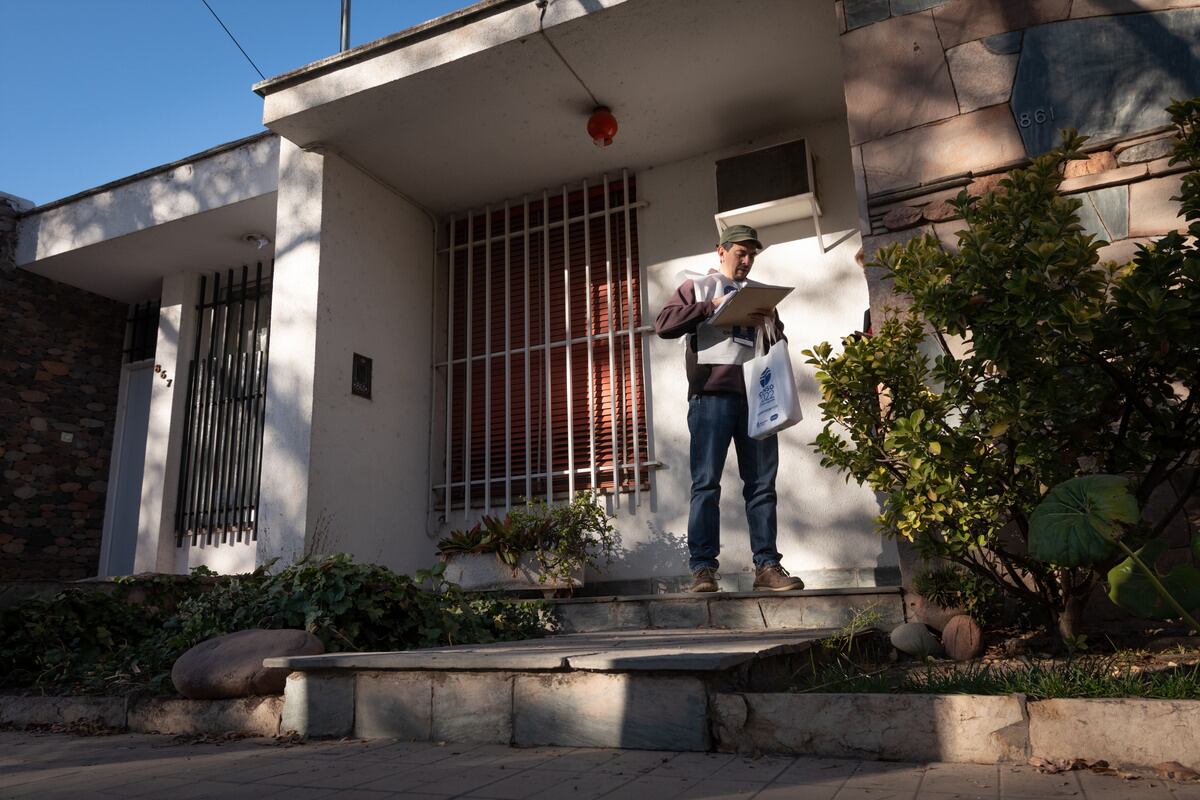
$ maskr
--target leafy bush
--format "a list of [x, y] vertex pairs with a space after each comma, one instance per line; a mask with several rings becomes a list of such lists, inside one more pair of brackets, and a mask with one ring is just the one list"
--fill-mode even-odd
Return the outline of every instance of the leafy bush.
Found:
[[[1110, 475], [1089, 475], [1071, 479], [1051, 488], [1030, 517], [1030, 554], [1050, 564], [1069, 566], [1095, 565], [1110, 562], [1119, 551], [1127, 558], [1108, 571], [1109, 597], [1114, 603], [1139, 616], [1157, 619], [1181, 618], [1195, 630], [1200, 630], [1200, 624], [1188, 611], [1200, 608], [1200, 571], [1190, 564], [1179, 564], [1166, 574], [1159, 574], [1152, 565], [1168, 549], [1163, 537], [1146, 539], [1146, 528], [1135, 527], [1141, 515], [1126, 478]], [[1193, 535], [1193, 552], [1200, 546], [1200, 531]]]
[[502, 518], [485, 516], [470, 529], [453, 531], [438, 542], [438, 552], [444, 559], [467, 553], [493, 553], [508, 566], [515, 567], [523, 555], [531, 552], [541, 567], [540, 581], [566, 581], [574, 571], [586, 567], [599, 568], [597, 557], [603, 557], [607, 565], [611, 560], [619, 541], [609, 518], [594, 492], [579, 492], [569, 504], [549, 507], [544, 501], [534, 501], [510, 511]]
[[927, 600], [944, 609], [960, 608], [983, 626], [995, 619], [1000, 609], [999, 591], [994, 583], [968, 571], [951, 566], [941, 566], [924, 570], [916, 575], [913, 582], [913, 589]]
[[[167, 689], [170, 669], [180, 654], [207, 638], [249, 628], [302, 628], [319, 636], [328, 651], [404, 650], [416, 647], [524, 639], [544, 635], [553, 625], [539, 602], [512, 603], [469, 594], [441, 580], [442, 564], [411, 579], [380, 566], [358, 564], [345, 554], [303, 560], [272, 576], [265, 569], [212, 582], [199, 573], [181, 582], [168, 578], [117, 582], [111, 592], [68, 590], [49, 600], [32, 601], [16, 608], [0, 610], [0, 687], [35, 687], [94, 692], [138, 685]], [[422, 589], [422, 583], [433, 583], [433, 590]]]
[[[1163, 483], [1195, 466], [1200, 447], [1200, 244], [1200, 99], [1170, 107], [1179, 139], [1173, 161], [1189, 164], [1180, 199], [1190, 236], [1171, 233], [1140, 249], [1131, 265], [1100, 264], [1097, 252], [1104, 243], [1083, 232], [1077, 212], [1082, 201], [1059, 194], [1065, 162], [1082, 156], [1083, 139], [1067, 131], [1060, 148], [1013, 172], [982, 198], [962, 192], [954, 203], [965, 221], [957, 253], [945, 252], [931, 235], [880, 250], [876, 263], [888, 271], [898, 292], [912, 298], [912, 307], [883, 321], [874, 337], [846, 338], [841, 354], [824, 342], [807, 351], [824, 396], [821, 406], [826, 425], [815, 444], [826, 464], [886, 496], [879, 524], [884, 534], [910, 538], [925, 557], [945, 559], [991, 582], [1039, 614], [1067, 640], [1075, 637], [1083, 606], [1111, 561], [1077, 566], [1044, 563], [1028, 554], [1030, 516], [1048, 487], [1082, 474], [1103, 473], [1131, 476], [1139, 508]], [[1183, 508], [1180, 502], [1155, 526], [1159, 531]], [[1185, 496], [1195, 491], [1200, 469], [1194, 469]], [[927, 357], [930, 342], [941, 354]]]

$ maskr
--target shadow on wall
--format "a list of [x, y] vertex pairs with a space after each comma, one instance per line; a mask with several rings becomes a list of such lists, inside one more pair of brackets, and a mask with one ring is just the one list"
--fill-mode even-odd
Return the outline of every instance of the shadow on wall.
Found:
[[[275, 271], [272, 282], [272, 309], [263, 449], [263, 471], [260, 488], [257, 564], [278, 557], [280, 568], [303, 557], [310, 534], [309, 520], [323, 509], [308, 509], [311, 454], [311, 433], [318, 292], [321, 261], [320, 244], [322, 220], [310, 204], [321, 197], [325, 180], [323, 165], [314, 162], [325, 157], [289, 149], [287, 158], [281, 152], [279, 169], [278, 220]], [[335, 543], [334, 519], [324, 519], [321, 526], [326, 547]]]
[[688, 571], [688, 555], [686, 529], [682, 534], [662, 528], [658, 522], [652, 519], [644, 522], [650, 534], [647, 540], [637, 542], [629, 549], [620, 547], [609, 568], [615, 573], [626, 575], [661, 576], [685, 575]]

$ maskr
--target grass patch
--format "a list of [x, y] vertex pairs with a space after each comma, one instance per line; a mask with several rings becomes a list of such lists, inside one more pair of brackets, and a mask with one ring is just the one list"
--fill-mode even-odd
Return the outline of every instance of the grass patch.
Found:
[[1034, 661], [1025, 663], [959, 664], [931, 663], [913, 668], [890, 664], [864, 663], [838, 654], [828, 663], [814, 663], [813, 671], [799, 680], [792, 691], [801, 692], [962, 694], [1003, 695], [1021, 693], [1033, 699], [1071, 698], [1109, 698], [1200, 699], [1200, 663], [1149, 670], [1130, 663], [1119, 655], [1100, 658], [1081, 658], [1068, 661]]

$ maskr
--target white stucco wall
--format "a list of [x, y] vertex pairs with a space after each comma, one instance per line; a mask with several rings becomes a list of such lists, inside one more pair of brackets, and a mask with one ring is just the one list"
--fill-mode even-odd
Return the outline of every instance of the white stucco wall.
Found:
[[[323, 553], [348, 552], [363, 561], [381, 563], [407, 574], [434, 563], [433, 547], [425, 532], [430, 396], [430, 351], [433, 223], [425, 213], [335, 155], [325, 161], [320, 249], [321, 273], [317, 318], [316, 368], [313, 390], [312, 431], [307, 522], [309, 550]], [[373, 398], [367, 399], [351, 394], [352, 357], [355, 352], [373, 359]]]

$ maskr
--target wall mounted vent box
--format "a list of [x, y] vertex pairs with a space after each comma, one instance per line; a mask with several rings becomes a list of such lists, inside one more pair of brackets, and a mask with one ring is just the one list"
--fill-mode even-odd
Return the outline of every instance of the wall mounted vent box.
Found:
[[742, 224], [761, 227], [813, 217], [816, 233], [820, 237], [819, 219], [820, 210], [816, 197], [811, 154], [804, 139], [800, 139], [716, 161], [717, 204], [716, 224], [719, 232], [731, 225]]

